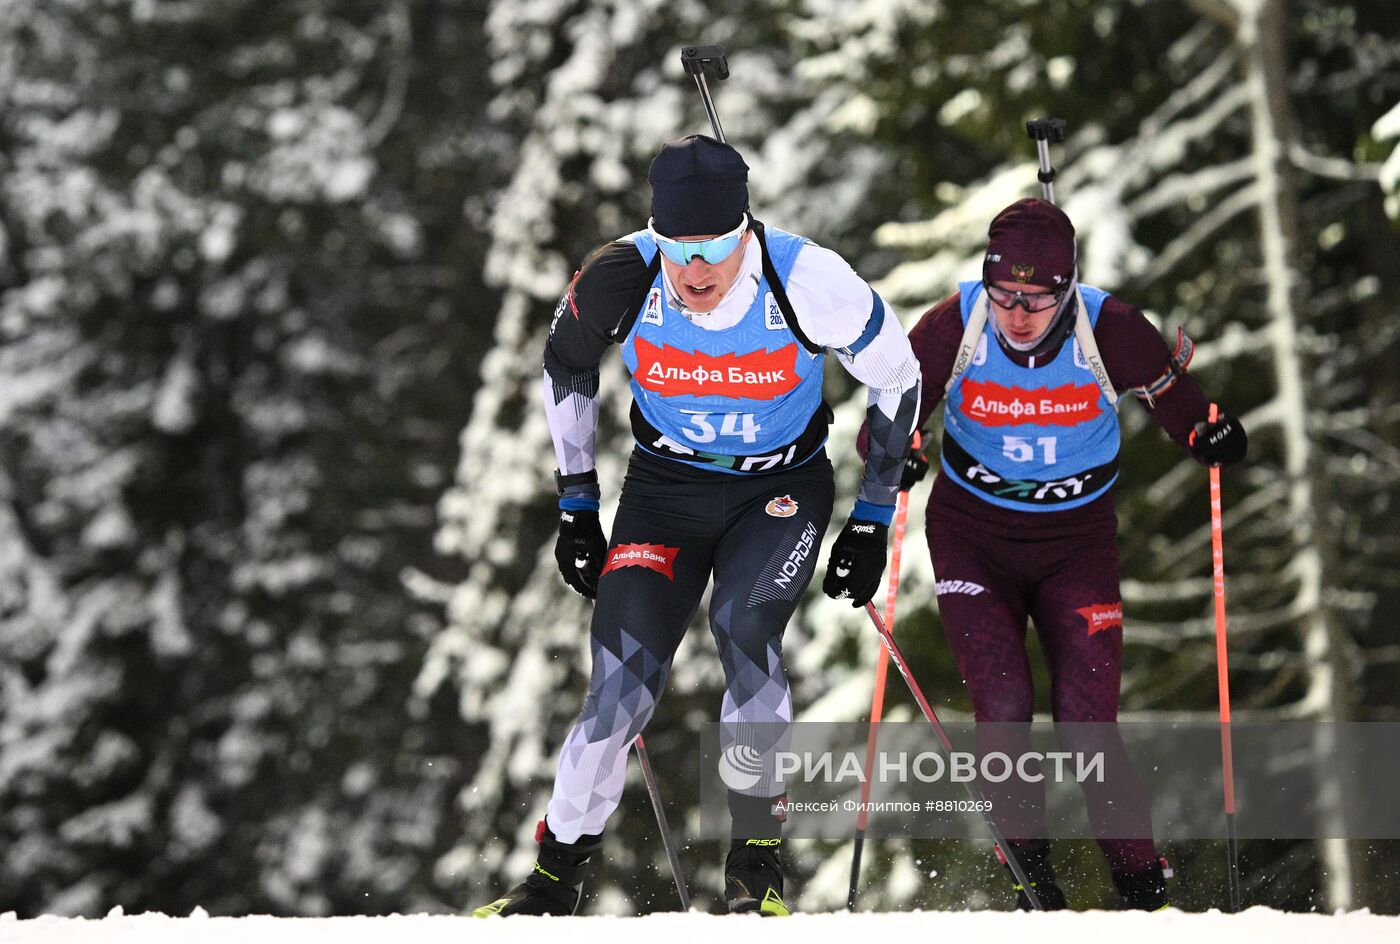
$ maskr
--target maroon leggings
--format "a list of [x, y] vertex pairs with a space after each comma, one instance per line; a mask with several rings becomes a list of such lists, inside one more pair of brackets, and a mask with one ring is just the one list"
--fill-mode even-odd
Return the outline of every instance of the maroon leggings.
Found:
[[[1085, 782], [1083, 787], [1093, 830], [1114, 872], [1137, 872], [1155, 864], [1149, 805], [1114, 724], [1073, 725], [1066, 722], [1116, 722], [1121, 674], [1122, 628], [1115, 514], [1107, 496], [1081, 509], [1052, 512], [1015, 512], [991, 506], [939, 475], [928, 508], [926, 528], [937, 581], [938, 607], [947, 640], [971, 697], [978, 728], [978, 752], [1001, 750], [1014, 756], [1029, 746], [1029, 731], [1020, 724], [983, 725], [987, 722], [1031, 722], [1035, 696], [1026, 644], [1027, 618], [1034, 623], [1051, 677], [1051, 706], [1062, 749], [1105, 753], [1105, 783]], [[1012, 780], [984, 787], [1003, 831], [1013, 845], [1044, 835], [1044, 785]]]

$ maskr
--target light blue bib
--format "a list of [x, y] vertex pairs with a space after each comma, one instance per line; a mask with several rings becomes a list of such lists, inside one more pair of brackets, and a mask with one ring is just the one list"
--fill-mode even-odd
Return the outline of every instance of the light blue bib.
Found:
[[[646, 450], [674, 458], [686, 458], [687, 451], [702, 457], [709, 466], [729, 471], [762, 471], [765, 467], [752, 461], [790, 446], [803, 434], [822, 405], [823, 355], [808, 353], [787, 324], [766, 277], [761, 279], [754, 301], [738, 324], [723, 330], [707, 330], [697, 326], [669, 304], [661, 271], [657, 274], [632, 329], [622, 344], [622, 357], [630, 373], [633, 398], [647, 422], [665, 442], [638, 442]], [[780, 279], [786, 279], [806, 239], [774, 228], [766, 229], [770, 259]], [[630, 237], [649, 264], [657, 250], [655, 242], [645, 229]]]
[[[994, 505], [1021, 510], [1050, 511], [1080, 507], [1105, 493], [1117, 478], [1120, 435], [1117, 413], [1098, 386], [1073, 334], [1068, 338], [1052, 361], [1032, 368], [1018, 365], [1003, 352], [990, 317], [970, 364], [946, 399], [942, 469], [951, 479]], [[961, 316], [965, 326], [975, 305], [984, 304], [980, 280], [961, 283]], [[1096, 325], [1107, 291], [1081, 285], [1086, 312], [1077, 313]]]

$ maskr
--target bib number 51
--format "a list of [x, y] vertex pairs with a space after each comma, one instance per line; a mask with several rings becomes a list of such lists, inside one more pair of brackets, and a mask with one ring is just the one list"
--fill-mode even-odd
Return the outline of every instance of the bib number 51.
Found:
[[1042, 452], [1044, 465], [1054, 465], [1057, 460], [1056, 450], [1057, 438], [1052, 436], [1038, 437], [1033, 446], [1029, 437], [1003, 436], [1003, 456], [1015, 462], [1029, 462], [1035, 459], [1036, 450], [1035, 446], [1039, 446]]

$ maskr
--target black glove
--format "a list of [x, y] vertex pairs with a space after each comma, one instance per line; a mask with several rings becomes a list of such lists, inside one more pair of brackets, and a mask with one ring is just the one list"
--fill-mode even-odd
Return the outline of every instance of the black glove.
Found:
[[910, 450], [904, 464], [899, 489], [902, 492], [910, 491], [915, 485], [924, 478], [929, 469], [930, 463], [912, 443]]
[[882, 523], [849, 519], [833, 545], [822, 587], [824, 593], [835, 599], [851, 599], [853, 607], [860, 608], [872, 599], [877, 591], [885, 567], [888, 527]]
[[1192, 455], [1199, 462], [1208, 466], [1230, 466], [1242, 460], [1246, 456], [1248, 441], [1244, 427], [1238, 418], [1220, 414], [1214, 423], [1203, 421], [1197, 423], [1189, 439]]
[[559, 534], [555, 548], [556, 561], [565, 582], [574, 590], [590, 600], [596, 598], [597, 588], [607, 551], [607, 543], [600, 525], [598, 512], [594, 510], [560, 510]]

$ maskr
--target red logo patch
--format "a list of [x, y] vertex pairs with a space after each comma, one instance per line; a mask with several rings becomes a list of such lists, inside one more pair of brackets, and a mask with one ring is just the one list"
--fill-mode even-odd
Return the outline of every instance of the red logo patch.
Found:
[[1098, 403], [1100, 391], [1096, 384], [1078, 385], [1066, 384], [1055, 388], [1028, 390], [1017, 387], [1009, 387], [993, 382], [969, 380], [963, 382], [962, 412], [971, 419], [986, 426], [1007, 426], [1027, 423], [1039, 425], [1073, 426], [1099, 417], [1102, 411]]
[[668, 547], [657, 544], [627, 544], [614, 547], [609, 553], [603, 574], [624, 567], [637, 566], [655, 571], [674, 581], [673, 566], [679, 547]]
[[731, 354], [712, 356], [699, 352], [688, 352], [666, 346], [658, 347], [639, 337], [635, 342], [638, 364], [634, 377], [643, 388], [665, 396], [693, 395], [772, 400], [795, 389], [800, 383], [796, 370], [797, 348], [794, 343], [771, 352], [758, 351], [743, 355]]
[[1076, 609], [1076, 612], [1085, 618], [1089, 635], [1112, 628], [1121, 628], [1123, 623], [1121, 602], [1109, 604], [1095, 604], [1085, 607]]

